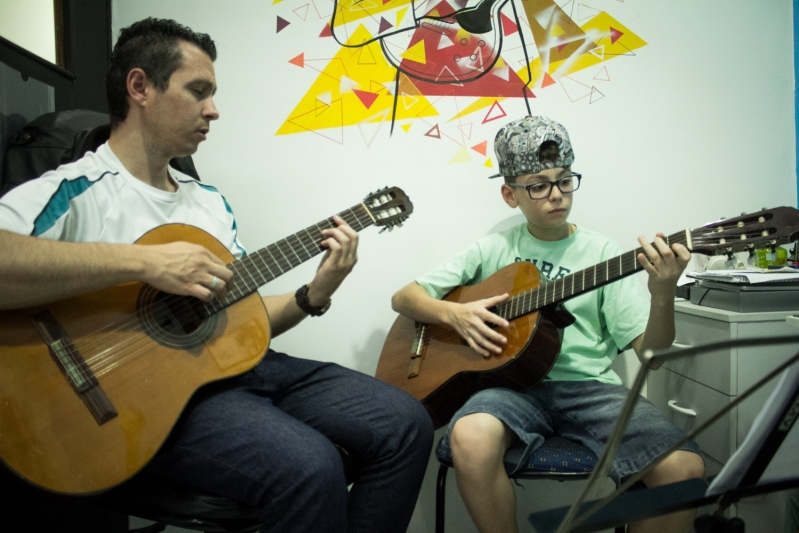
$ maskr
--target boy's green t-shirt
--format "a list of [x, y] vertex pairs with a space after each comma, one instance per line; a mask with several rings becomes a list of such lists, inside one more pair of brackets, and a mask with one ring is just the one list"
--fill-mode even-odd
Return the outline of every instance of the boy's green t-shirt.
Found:
[[[650, 309], [649, 298], [644, 288], [633, 276], [628, 277], [564, 301], [564, 306], [576, 319], [575, 323], [564, 329], [561, 350], [553, 367], [545, 379], [567, 381], [594, 380], [621, 385], [620, 377], [609, 368], [620, 349], [628, 349], [632, 341], [645, 331]], [[602, 234], [579, 228], [568, 238], [553, 242], [538, 240], [529, 233], [525, 223], [508, 230], [486, 236], [446, 263], [415, 280], [433, 297], [439, 299], [458, 286], [477, 284], [507, 265], [523, 260], [532, 262], [539, 269], [542, 283], [560, 278], [623, 254], [617, 244]]]

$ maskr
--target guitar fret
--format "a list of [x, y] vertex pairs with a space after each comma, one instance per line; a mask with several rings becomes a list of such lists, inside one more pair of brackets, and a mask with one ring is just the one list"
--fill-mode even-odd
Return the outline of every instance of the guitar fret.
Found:
[[270, 281], [276, 277], [269, 266], [269, 265], [265, 259], [262, 255], [261, 251], [259, 251], [255, 253], [254, 252], [253, 256], [260, 260], [263, 265], [264, 266], [271, 277], [271, 279], [270, 279], [265, 276], [263, 277], [267, 278], [267, 281]]
[[296, 264], [300, 264], [303, 261], [297, 253], [297, 252], [294, 248], [291, 243], [290, 238], [286, 238], [288, 239], [284, 239], [284, 240], [289, 247], [289, 248], [296, 258], [298, 263]]
[[281, 249], [279, 248], [279, 241], [269, 246], [269, 251], [270, 255], [281, 272], [284, 272], [290, 269], [291, 266]]

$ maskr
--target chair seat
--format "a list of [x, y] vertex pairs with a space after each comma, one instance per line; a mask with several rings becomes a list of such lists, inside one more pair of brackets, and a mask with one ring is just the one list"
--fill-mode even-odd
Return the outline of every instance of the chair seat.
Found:
[[142, 474], [98, 497], [99, 503], [105, 507], [114, 509], [126, 514], [187, 529], [200, 530], [210, 533], [239, 532], [255, 531], [259, 528], [260, 520], [256, 509], [240, 502], [205, 492], [182, 484], [148, 475]]
[[[570, 474], [582, 477], [587, 477], [596, 465], [598, 458], [591, 450], [573, 441], [557, 436], [545, 440], [543, 445], [532, 453], [526, 462], [513, 476], [521, 478], [534, 477], [569, 477]], [[510, 474], [517, 466], [525, 451], [526, 447], [525, 442], [519, 442], [507, 450], [504, 459], [506, 471]], [[452, 461], [450, 449], [443, 446], [440, 440], [436, 450], [437, 459], [442, 464], [452, 468]]]

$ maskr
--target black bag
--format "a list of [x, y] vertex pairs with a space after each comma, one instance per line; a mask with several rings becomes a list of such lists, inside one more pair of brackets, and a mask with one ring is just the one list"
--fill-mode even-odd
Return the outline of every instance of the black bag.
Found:
[[[0, 196], [22, 183], [35, 178], [63, 164], [78, 160], [88, 151], [94, 151], [109, 139], [110, 133], [109, 115], [87, 110], [70, 110], [45, 114], [35, 119], [22, 128], [9, 144], [4, 164], [3, 181], [0, 185]], [[170, 166], [200, 181], [190, 156], [170, 160]]]

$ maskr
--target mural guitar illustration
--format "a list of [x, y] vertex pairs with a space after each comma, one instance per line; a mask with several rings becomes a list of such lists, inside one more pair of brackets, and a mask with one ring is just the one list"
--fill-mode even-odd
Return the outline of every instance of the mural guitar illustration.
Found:
[[[509, 329], [503, 330], [507, 343], [501, 354], [484, 357], [473, 351], [450, 326], [418, 323], [401, 315], [395, 321], [387, 337], [377, 366], [376, 377], [407, 391], [425, 405], [437, 428], [447, 424], [454, 413], [473, 393], [486, 388], [501, 386], [522, 391], [547, 376], [559, 353], [560, 340], [557, 328], [546, 316], [548, 310], [564, 301], [642, 270], [636, 256], [644, 250], [639, 248], [602, 263], [542, 285], [536, 267], [529, 262], [521, 261], [505, 267], [477, 285], [454, 288], [444, 299], [453, 302], [470, 302], [509, 292], [510, 298], [490, 310], [510, 321]], [[714, 255], [774, 246], [799, 238], [799, 210], [789, 207], [781, 207], [710, 223], [697, 229], [679, 232], [664, 239], [669, 244], [681, 243], [694, 253]]]
[[[461, 83], [476, 79], [486, 74], [496, 62], [501, 53], [503, 33], [499, 13], [508, 0], [482, 0], [472, 7], [454, 10], [448, 2], [442, 1], [422, 15], [417, 15], [415, 2], [410, 2], [412, 11], [408, 16], [409, 26], [375, 32], [376, 37], [356, 44], [347, 44], [347, 39], [341, 34], [343, 26], [361, 23], [365, 7], [356, 0], [336, 0], [331, 19], [331, 32], [339, 44], [346, 47], [361, 47], [375, 41], [379, 41], [384, 55], [390, 64], [407, 75], [435, 83]], [[408, 38], [409, 42], [400, 44], [402, 37]], [[382, 21], [388, 20], [381, 16]]]
[[[270, 342], [269, 319], [257, 288], [324, 251], [322, 230], [336, 226], [329, 218], [235, 261], [223, 245], [197, 227], [175, 224], [158, 227], [138, 239], [138, 244], [160, 244], [182, 240], [202, 245], [228, 264], [233, 273], [234, 288], [222, 299], [207, 304], [195, 298], [171, 295], [139, 283], [129, 283], [39, 307], [0, 314], [0, 457], [14, 472], [42, 488], [69, 494], [90, 494], [107, 489], [126, 480], [146, 465], [163, 443], [193, 393], [204, 384], [248, 371], [262, 359]], [[363, 202], [338, 214], [357, 232], [374, 224], [390, 230], [411, 215], [414, 206], [400, 188], [385, 188], [367, 196]]]

